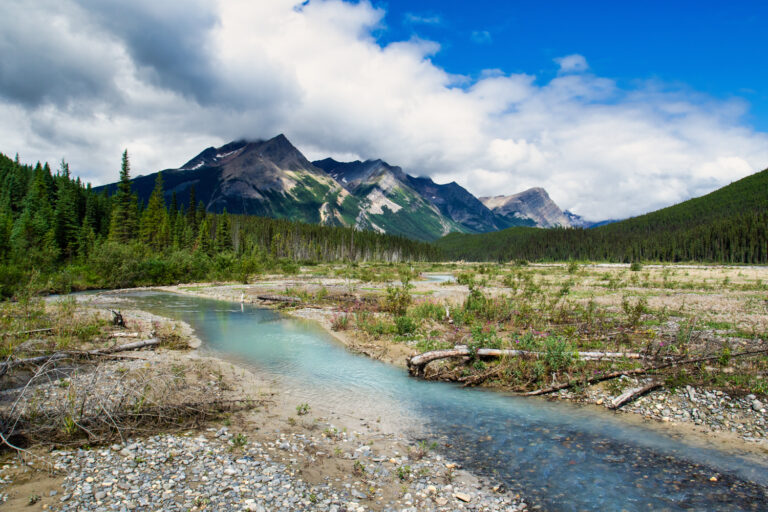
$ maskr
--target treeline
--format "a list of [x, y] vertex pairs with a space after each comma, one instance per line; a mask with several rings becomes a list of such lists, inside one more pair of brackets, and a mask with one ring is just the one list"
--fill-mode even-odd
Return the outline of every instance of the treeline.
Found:
[[592, 229], [559, 228], [555, 229], [513, 228], [498, 232], [478, 235], [450, 234], [437, 242], [447, 258], [481, 261], [493, 260], [504, 261], [514, 260], [553, 261], [575, 259], [618, 262], [651, 261], [679, 262], [686, 261], [751, 264], [768, 264], [768, 169], [728, 185], [707, 195], [641, 216]]
[[68, 164], [63, 160], [55, 173], [47, 164], [25, 165], [0, 153], [0, 296], [10, 296], [25, 287], [51, 292], [100, 287], [108, 288], [173, 283], [215, 279], [246, 279], [249, 274], [270, 269], [295, 270], [298, 263], [377, 260], [389, 262], [438, 259], [438, 249], [427, 244], [400, 237], [258, 217], [208, 213], [201, 202], [196, 201], [194, 188], [190, 188], [186, 207], [180, 206], [175, 193], [167, 205], [163, 195], [162, 173], [158, 175], [154, 191], [145, 205], [141, 203], [131, 189], [129, 158], [127, 152], [123, 154], [118, 191], [112, 197], [105, 191], [98, 193], [71, 175]]

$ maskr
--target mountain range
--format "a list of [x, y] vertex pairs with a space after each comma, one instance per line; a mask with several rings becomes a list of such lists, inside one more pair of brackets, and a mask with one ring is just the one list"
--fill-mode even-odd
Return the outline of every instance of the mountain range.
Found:
[[[289, 219], [305, 222], [369, 229], [431, 242], [451, 232], [468, 233], [487, 233], [515, 226], [550, 227], [590, 227], [589, 223], [569, 212], [562, 211], [542, 188], [533, 188], [514, 195], [477, 198], [455, 182], [439, 185], [427, 177], [415, 177], [381, 160], [342, 162], [329, 158], [311, 162], [281, 134], [269, 140], [231, 142], [218, 148], [209, 147], [180, 167], [162, 171], [166, 200], [176, 195], [178, 204], [188, 205], [191, 187], [195, 188], [195, 200], [202, 202], [207, 211], [238, 213]], [[147, 201], [155, 185], [157, 173], [133, 178], [132, 188], [143, 202]], [[116, 183], [101, 187], [114, 194]]]

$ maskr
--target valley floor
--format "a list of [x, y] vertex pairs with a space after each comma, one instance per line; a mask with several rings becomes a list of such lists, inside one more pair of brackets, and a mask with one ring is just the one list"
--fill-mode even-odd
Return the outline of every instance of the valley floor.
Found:
[[[405, 368], [409, 357], [432, 350], [476, 343], [480, 347], [491, 343], [498, 348], [520, 348], [521, 340], [529, 349], [541, 351], [543, 362], [537, 370], [535, 360], [469, 358], [435, 361], [426, 368], [425, 377], [520, 393], [586, 379], [593, 374], [628, 371], [627, 375], [593, 384], [581, 383], [542, 396], [551, 399], [567, 400], [606, 410], [620, 394], [656, 380], [660, 386], [617, 409], [629, 421], [641, 421], [685, 438], [761, 456], [768, 454], [767, 374], [768, 268], [683, 265], [649, 265], [633, 270], [628, 265], [598, 264], [562, 264], [517, 266], [456, 264], [415, 267], [422, 276], [411, 281], [407, 311], [393, 314], [387, 303], [398, 290], [397, 268], [382, 266], [304, 268], [297, 276], [264, 276], [247, 285], [204, 283], [163, 288], [170, 291], [239, 302], [275, 306], [292, 316], [316, 322], [351, 350]], [[648, 356], [648, 360], [583, 362], [567, 355], [578, 350], [634, 352]], [[704, 362], [633, 376], [630, 371], [660, 361], [711, 356]], [[408, 332], [397, 332], [403, 317], [414, 320]], [[481, 293], [480, 303], [472, 311], [472, 289]], [[552, 340], [568, 344], [557, 351], [547, 344]], [[556, 356], [567, 359], [558, 367], [548, 366]], [[755, 351], [759, 354], [742, 358], [729, 356]]]
[[[379, 265], [305, 267], [296, 275], [261, 275], [247, 284], [202, 283], [158, 288], [178, 293], [278, 308], [287, 314], [318, 323], [351, 350], [406, 368], [411, 356], [458, 345], [504, 349], [522, 347], [540, 356], [495, 359], [471, 356], [431, 362], [423, 376], [520, 393], [572, 382], [586, 382], [596, 372], [627, 372], [627, 376], [595, 383], [574, 385], [542, 396], [582, 403], [601, 414], [618, 395], [653, 378], [660, 387], [618, 409], [624, 420], [656, 426], [672, 435], [760, 458], [768, 454], [768, 426], [765, 352], [739, 358], [740, 353], [763, 350], [768, 329], [768, 268], [744, 267], [575, 265], [474, 265], [457, 263], [402, 267]], [[124, 311], [129, 335], [141, 340], [160, 334], [174, 342], [155, 351], [126, 352], [123, 356], [79, 363], [20, 398], [19, 388], [5, 390], [0, 401], [5, 417], [37, 411], [32, 417], [53, 417], [62, 404], [77, 402], [79, 390], [137, 408], [136, 389], [162, 406], [195, 402], [205, 415], [185, 415], [177, 425], [132, 425], [91, 442], [76, 421], [57, 427], [56, 435], [19, 456], [6, 455], [0, 476], [7, 509], [95, 510], [99, 509], [270, 510], [275, 508], [337, 510], [514, 510], [526, 507], [520, 497], [499, 491], [385, 424], [301, 405], [269, 380], [234, 363], [202, 355], [190, 327], [137, 311]], [[105, 324], [111, 292], [86, 307], [102, 317], [99, 329], [81, 348], [92, 349], [127, 341]], [[584, 350], [640, 352], [648, 359], [580, 361], [574, 354]], [[712, 360], [632, 376], [632, 370], [671, 359], [713, 356]], [[105, 410], [103, 402], [90, 402], [97, 410]], [[203, 408], [204, 396], [216, 411]]]
[[[46, 429], [46, 420], [65, 412], [72, 421], [72, 429], [54, 423], [48, 439], [26, 438], [32, 445], [21, 451], [4, 455], [0, 472], [0, 496], [5, 510], [309, 510], [521, 510], [527, 506], [518, 496], [496, 490], [422, 444], [417, 444], [403, 433], [377, 421], [296, 403], [277, 383], [233, 363], [199, 353], [199, 342], [188, 325], [139, 311], [122, 309], [126, 330], [107, 326], [108, 310], [118, 300], [110, 293], [95, 297], [78, 297], [79, 304], [67, 306], [66, 313], [98, 318], [99, 332], [74, 349], [91, 349], [173, 333], [175, 346], [121, 353], [119, 358], [77, 363], [69, 360], [44, 378], [33, 377], [29, 386], [0, 391], [0, 410], [5, 417]], [[175, 406], [193, 411], [163, 422], [160, 418], [138, 424], [120, 421], [118, 414], [124, 410], [151, 413], [159, 408], [172, 416]], [[87, 431], [89, 413], [117, 418], [113, 429]]]

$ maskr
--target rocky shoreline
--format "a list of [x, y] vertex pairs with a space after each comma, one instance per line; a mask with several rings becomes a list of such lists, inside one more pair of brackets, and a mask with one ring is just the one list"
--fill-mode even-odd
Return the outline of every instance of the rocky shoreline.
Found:
[[[666, 430], [678, 427], [689, 437], [698, 437], [702, 442], [719, 444], [721, 448], [768, 454], [768, 413], [765, 405], [753, 395], [741, 398], [729, 396], [720, 391], [692, 388], [688, 386], [674, 391], [667, 389], [653, 391], [615, 411], [634, 421], [642, 421], [650, 426], [657, 426]], [[331, 308], [304, 308], [287, 309], [285, 313], [294, 317], [315, 322], [321, 326], [331, 335], [350, 349], [369, 357], [405, 368], [405, 358], [414, 352], [407, 344], [389, 344], [385, 346], [362, 343], [347, 331], [333, 331], [332, 321], [335, 311]], [[255, 298], [258, 290], [275, 285], [271, 282], [249, 285], [216, 285], [212, 286], [190, 285], [162, 288], [167, 291], [227, 301], [257, 303], [265, 307], [275, 306]], [[549, 399], [559, 399], [606, 408], [618, 394], [599, 384], [580, 392], [564, 390], [549, 396]], [[643, 384], [643, 379], [625, 377], [620, 380], [626, 388]], [[333, 286], [339, 280], [323, 279], [317, 283], [324, 286]], [[301, 280], [284, 280], [286, 286], [295, 286], [301, 284]], [[441, 291], [454, 288], [441, 286]], [[422, 287], [430, 284], [421, 282]]]
[[[528, 508], [521, 497], [481, 480], [444, 458], [424, 443], [417, 444], [400, 432], [386, 432], [373, 421], [361, 425], [336, 417], [332, 424], [330, 411], [312, 410], [300, 415], [289, 398], [258, 375], [220, 359], [203, 356], [195, 349], [185, 351], [169, 350], [133, 352], [128, 360], [99, 363], [98, 369], [87, 367], [65, 379], [40, 386], [35, 394], [38, 407], [63, 401], [69, 391], [85, 381], [94, 382], [106, 397], [116, 392], [112, 387], [131, 371], [152, 372], [155, 377], [183, 376], [198, 392], [218, 397], [245, 396], [258, 397], [259, 408], [223, 416], [219, 422], [183, 432], [157, 432], [127, 439], [113, 445], [49, 450], [42, 446], [27, 454], [25, 463], [8, 455], [0, 468], [0, 499], [6, 510], [232, 510], [255, 511], [290, 510], [365, 511], [369, 510], [406, 511], [434, 510], [515, 511]], [[141, 311], [123, 309], [129, 327], [146, 335], [161, 322], [170, 322], [196, 346], [200, 345], [190, 326]], [[106, 306], [112, 299], [96, 299], [96, 307]]]

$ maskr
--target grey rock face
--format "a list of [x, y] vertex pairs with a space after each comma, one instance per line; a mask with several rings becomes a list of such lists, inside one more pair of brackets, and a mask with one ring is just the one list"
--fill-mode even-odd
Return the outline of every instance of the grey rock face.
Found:
[[508, 196], [481, 197], [480, 201], [497, 216], [510, 222], [529, 220], [536, 226], [549, 228], [558, 226], [572, 227], [571, 221], [550, 197], [543, 188], [535, 187], [520, 193]]

